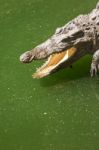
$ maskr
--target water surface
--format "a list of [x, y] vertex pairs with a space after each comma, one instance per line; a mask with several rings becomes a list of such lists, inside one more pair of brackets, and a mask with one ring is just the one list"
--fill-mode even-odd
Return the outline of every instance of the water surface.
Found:
[[40, 43], [45, 40], [53, 34], [56, 28], [63, 25], [70, 20], [79, 14], [83, 13], [87, 13], [91, 11], [91, 9], [95, 7], [96, 0], [60, 0], [26, 0], [22, 1], [18, 0], [0, 0], [0, 150], [99, 150], [99, 78], [91, 79], [89, 73], [91, 60], [91, 56], [87, 56], [83, 58], [79, 61], [73, 65], [73, 69], [69, 68], [58, 72], [46, 78], [38, 80], [32, 79], [31, 75], [44, 61], [36, 61], [31, 64], [27, 65], [21, 64], [19, 61], [19, 57], [21, 53], [32, 48]]

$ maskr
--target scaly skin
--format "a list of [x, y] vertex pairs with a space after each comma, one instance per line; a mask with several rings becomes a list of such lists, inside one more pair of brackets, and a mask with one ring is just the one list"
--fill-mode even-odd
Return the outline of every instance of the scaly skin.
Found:
[[32, 61], [33, 60], [42, 59], [46, 58], [54, 53], [58, 53], [69, 49], [74, 46], [77, 50], [76, 54], [71, 57], [71, 59], [69, 59], [54, 70], [51, 72], [54, 72], [59, 69], [70, 66], [70, 65], [81, 57], [89, 53], [93, 55], [93, 58], [91, 66], [91, 70], [90, 72], [92, 77], [96, 75], [97, 75], [97, 71], [99, 68], [99, 27], [99, 3], [97, 3], [96, 8], [92, 10], [89, 14], [85, 15], [80, 15], [65, 25], [65, 26], [58, 28], [53, 36], [43, 43], [39, 45], [30, 51], [26, 52], [20, 56], [20, 61], [24, 63], [28, 63]]

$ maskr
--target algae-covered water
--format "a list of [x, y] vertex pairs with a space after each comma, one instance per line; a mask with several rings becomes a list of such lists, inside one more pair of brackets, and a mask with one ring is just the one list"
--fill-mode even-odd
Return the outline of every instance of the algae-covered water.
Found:
[[19, 57], [21, 53], [34, 47], [40, 43], [45, 40], [53, 34], [56, 28], [63, 25], [73, 18], [79, 14], [83, 13], [87, 13], [91, 11], [91, 9], [95, 7], [97, 1], [95, 0], [34, 0], [0, 0], [0, 150], [99, 150], [99, 77], [97, 78], [91, 79], [89, 73], [91, 60], [91, 56], [87, 56], [83, 58], [73, 65], [73, 69], [69, 68], [58, 72], [46, 78], [37, 80], [32, 78], [32, 74], [44, 61], [36, 61], [30, 64], [26, 65], [19, 62]]

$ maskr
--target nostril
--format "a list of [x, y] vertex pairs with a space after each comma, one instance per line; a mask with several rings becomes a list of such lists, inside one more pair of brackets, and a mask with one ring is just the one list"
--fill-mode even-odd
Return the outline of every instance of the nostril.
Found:
[[29, 63], [32, 59], [32, 55], [30, 51], [28, 51], [24, 53], [20, 56], [20, 61], [24, 63]]

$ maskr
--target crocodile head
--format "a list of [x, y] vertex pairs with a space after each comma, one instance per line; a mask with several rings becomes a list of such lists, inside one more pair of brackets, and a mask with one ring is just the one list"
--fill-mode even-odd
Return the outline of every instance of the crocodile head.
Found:
[[[86, 42], [90, 41], [90, 37], [88, 33], [89, 32], [84, 32], [84, 27], [81, 26], [84, 26], [82, 22], [83, 22], [83, 15], [79, 16], [75, 20], [70, 22], [64, 26], [60, 28], [58, 28], [53, 36], [43, 43], [39, 45], [30, 51], [25, 52], [25, 53], [20, 56], [20, 61], [24, 63], [28, 63], [32, 61], [33, 60], [43, 59], [47, 58], [48, 59], [43, 66], [40, 67], [33, 76], [35, 78], [41, 78], [48, 75], [62, 67], [65, 63], [65, 66], [70, 66], [75, 59], [77, 59], [83, 55], [83, 50], [81, 47], [82, 44], [83, 46]], [[78, 23], [78, 20], [80, 20], [80, 23]], [[87, 21], [86, 17], [85, 20]]]

